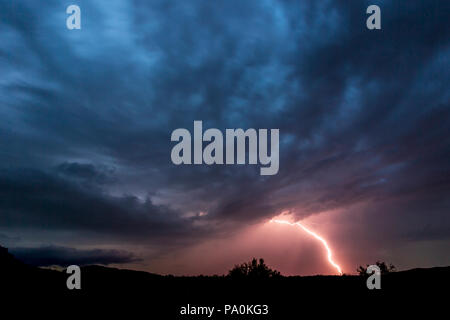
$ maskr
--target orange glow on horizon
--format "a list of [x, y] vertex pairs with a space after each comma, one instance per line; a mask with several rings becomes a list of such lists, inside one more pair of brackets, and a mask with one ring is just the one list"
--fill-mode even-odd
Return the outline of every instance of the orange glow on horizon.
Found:
[[304, 226], [299, 222], [294, 223], [284, 220], [273, 219], [269, 221], [272, 223], [273, 222], [281, 224], [285, 224], [293, 226], [298, 226], [304, 230], [308, 234], [313, 236], [313, 237], [321, 242], [325, 248], [327, 252], [327, 257], [330, 264], [337, 270], [340, 275], [342, 275], [342, 271], [340, 266], [332, 260], [332, 252], [327, 243], [326, 240], [314, 232], [310, 230]]

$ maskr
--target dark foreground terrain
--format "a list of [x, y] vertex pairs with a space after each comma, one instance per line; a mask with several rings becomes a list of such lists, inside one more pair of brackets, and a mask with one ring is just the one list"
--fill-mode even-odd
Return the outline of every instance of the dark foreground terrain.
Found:
[[[55, 317], [78, 316], [83, 318], [108, 317], [131, 319], [137, 318], [152, 319], [306, 319], [332, 317], [340, 318], [393, 317], [416, 316], [425, 312], [426, 318], [434, 318], [433, 313], [445, 318], [448, 314], [450, 275], [450, 267], [442, 267], [426, 269], [415, 269], [382, 275], [381, 290], [367, 290], [366, 279], [359, 276], [331, 276], [281, 277], [277, 279], [249, 279], [237, 280], [226, 277], [182, 277], [162, 276], [150, 273], [95, 266], [81, 267], [81, 290], [67, 290], [66, 281], [68, 275], [64, 272], [33, 267], [23, 264], [1, 247], [0, 256], [0, 292], [3, 297], [0, 303], [2, 310], [9, 308], [20, 313], [24, 311], [37, 316]], [[239, 315], [223, 314], [226, 305], [268, 305], [268, 315]], [[181, 309], [188, 306], [215, 307], [216, 312], [210, 317], [206, 315], [181, 315]]]

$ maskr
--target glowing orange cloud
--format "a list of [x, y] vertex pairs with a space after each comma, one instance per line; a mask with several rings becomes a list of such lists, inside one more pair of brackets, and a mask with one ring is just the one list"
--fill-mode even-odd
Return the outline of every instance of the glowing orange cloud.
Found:
[[314, 232], [308, 229], [299, 222], [294, 223], [284, 220], [273, 219], [269, 221], [281, 224], [285, 224], [293, 226], [298, 226], [304, 230], [306, 232], [311, 235], [322, 243], [326, 250], [329, 263], [338, 271], [338, 273], [342, 275], [341, 267], [336, 263], [333, 261], [332, 256], [332, 252], [327, 243], [325, 239], [318, 235]]

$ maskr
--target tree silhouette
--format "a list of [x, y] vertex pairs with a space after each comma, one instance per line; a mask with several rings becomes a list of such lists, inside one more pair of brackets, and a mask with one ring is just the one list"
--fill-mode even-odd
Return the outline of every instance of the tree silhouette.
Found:
[[230, 270], [228, 274], [229, 277], [234, 279], [255, 278], [253, 279], [270, 278], [281, 277], [280, 272], [271, 269], [265, 264], [264, 259], [260, 258], [259, 261], [254, 257], [250, 262], [239, 264], [241, 265], [235, 265], [233, 269]]
[[[375, 264], [380, 268], [381, 274], [386, 274], [391, 272], [395, 272], [396, 270], [395, 266], [392, 264], [387, 265], [385, 262], [377, 261]], [[370, 265], [366, 265], [366, 267], [360, 266], [357, 269], [357, 273], [358, 271], [359, 275], [363, 276], [367, 275], [367, 267]]]

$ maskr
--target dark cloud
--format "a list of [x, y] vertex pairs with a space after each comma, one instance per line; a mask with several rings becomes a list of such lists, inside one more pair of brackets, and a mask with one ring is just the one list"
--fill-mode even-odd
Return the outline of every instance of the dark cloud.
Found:
[[19, 170], [4, 170], [0, 172], [1, 179], [0, 186], [2, 217], [0, 226], [10, 228], [44, 229], [49, 231], [56, 230], [61, 230], [81, 232], [88, 232], [92, 234], [107, 234], [126, 239], [144, 241], [148, 239], [163, 237], [165, 242], [170, 242], [170, 234], [181, 237], [192, 236], [196, 233], [201, 237], [202, 230], [194, 227], [191, 219], [184, 219], [179, 212], [172, 210], [166, 206], [153, 204], [149, 198], [141, 199], [131, 195], [115, 196], [104, 193], [101, 189], [63, 179], [54, 174], [39, 171], [32, 169], [23, 169]]
[[83, 180], [89, 182], [97, 183], [102, 184], [114, 182], [113, 181], [114, 168], [101, 167], [99, 168], [91, 164], [85, 164], [65, 162], [57, 166], [57, 170], [63, 175], [77, 179]]
[[8, 236], [10, 235], [0, 233], [0, 244], [6, 247], [8, 247], [13, 246], [13, 245], [21, 240], [21, 238], [17, 236]]
[[110, 250], [98, 249], [82, 250], [73, 248], [54, 246], [45, 246], [47, 247], [27, 248], [17, 247], [9, 250], [16, 258], [28, 264], [36, 266], [61, 266], [65, 267], [73, 264], [76, 265], [84, 265], [99, 264], [104, 265], [129, 263], [139, 261], [139, 260], [133, 253], [116, 250]]
[[[287, 209], [299, 218], [337, 209], [346, 210], [359, 203], [370, 203], [374, 209], [366, 208], [358, 219], [361, 235], [372, 230], [372, 219], [380, 210], [385, 214], [378, 227], [389, 231], [384, 238], [394, 241], [446, 238], [450, 222], [442, 217], [448, 210], [447, 200], [450, 189], [450, 99], [448, 91], [450, 55], [449, 1], [360, 1], [356, 2], [316, 1], [281, 2], [277, 1], [118, 1], [106, 4], [77, 1], [82, 9], [82, 30], [70, 31], [65, 28], [65, 6], [58, 1], [0, 1], [0, 68], [2, 75], [0, 82], [0, 159], [0, 230], [22, 231], [23, 241], [37, 241], [35, 230], [46, 230], [58, 242], [57, 233], [69, 231], [88, 241], [103, 237], [115, 241], [151, 243], [161, 247], [176, 242], [179, 246], [232, 232], [240, 226], [261, 222]], [[276, 176], [262, 177], [254, 166], [174, 166], [170, 160], [170, 133], [180, 126], [192, 130], [193, 120], [203, 120], [204, 128], [280, 128], [280, 170]], [[369, 31], [365, 26], [365, 10], [370, 3], [382, 7], [382, 31]]]

